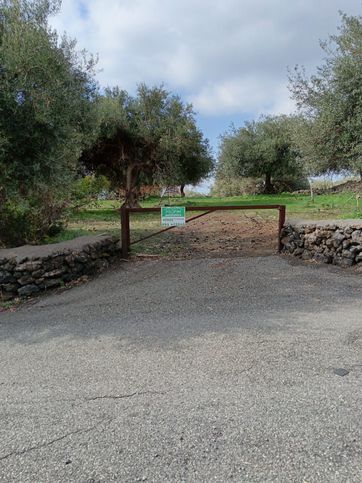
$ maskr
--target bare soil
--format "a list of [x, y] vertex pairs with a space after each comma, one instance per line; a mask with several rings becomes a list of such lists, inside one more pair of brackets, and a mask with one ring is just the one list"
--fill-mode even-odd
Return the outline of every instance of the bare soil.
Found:
[[203, 218], [189, 223], [185, 226], [176, 228], [133, 246], [134, 257], [140, 258], [161, 257], [171, 259], [225, 257], [265, 256], [275, 254], [278, 246], [278, 222], [276, 218], [270, 219], [263, 218], [259, 215], [248, 215], [232, 212], [224, 212], [220, 213], [213, 213]]

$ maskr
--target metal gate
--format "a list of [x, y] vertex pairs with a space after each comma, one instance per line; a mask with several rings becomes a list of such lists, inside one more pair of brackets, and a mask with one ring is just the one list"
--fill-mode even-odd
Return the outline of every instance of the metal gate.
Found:
[[[286, 205], [244, 205], [238, 206], [235, 205], [231, 206], [187, 206], [187, 211], [198, 212], [204, 212], [186, 220], [187, 223], [217, 211], [240, 210], [279, 210], [278, 231], [278, 251], [280, 252], [282, 248], [281, 241], [281, 235], [282, 229], [285, 223], [286, 211]], [[122, 254], [123, 258], [127, 258], [129, 256], [130, 246], [175, 228], [174, 226], [168, 227], [150, 235], [144, 237], [132, 242], [130, 238], [130, 213], [150, 213], [161, 212], [161, 207], [147, 208], [129, 208], [122, 206], [120, 210], [121, 216], [121, 232]]]

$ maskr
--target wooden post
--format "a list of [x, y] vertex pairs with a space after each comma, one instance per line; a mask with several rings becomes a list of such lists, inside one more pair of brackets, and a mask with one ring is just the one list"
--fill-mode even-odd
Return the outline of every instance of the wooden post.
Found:
[[129, 255], [130, 241], [130, 231], [129, 216], [129, 212], [127, 207], [123, 205], [121, 208], [120, 212], [121, 216], [121, 235], [122, 253], [122, 257], [126, 259]]
[[126, 211], [126, 217], [127, 235], [127, 244], [128, 252], [130, 252], [131, 239], [130, 230], [130, 214], [128, 208]]
[[285, 223], [286, 217], [286, 207], [284, 206], [280, 206], [279, 209], [279, 223], [278, 242], [278, 250], [279, 254], [281, 252], [283, 247], [282, 244], [281, 240], [282, 238], [282, 231]]

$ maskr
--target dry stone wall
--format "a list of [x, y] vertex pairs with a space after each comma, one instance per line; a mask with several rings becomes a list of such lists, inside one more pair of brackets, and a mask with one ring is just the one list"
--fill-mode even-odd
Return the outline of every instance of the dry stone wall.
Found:
[[320, 262], [332, 264], [347, 267], [354, 265], [358, 265], [362, 268], [362, 220], [338, 220], [340, 221], [292, 222], [287, 223], [283, 229], [282, 238], [283, 251], [306, 260], [313, 259]]
[[106, 235], [101, 236], [81, 237], [70, 241], [52, 245], [30, 246], [24, 246], [12, 249], [0, 249], [0, 300], [6, 301], [18, 297], [31, 296], [80, 278], [81, 276], [94, 274], [103, 270], [108, 267], [110, 263], [120, 256], [120, 249], [119, 238]]

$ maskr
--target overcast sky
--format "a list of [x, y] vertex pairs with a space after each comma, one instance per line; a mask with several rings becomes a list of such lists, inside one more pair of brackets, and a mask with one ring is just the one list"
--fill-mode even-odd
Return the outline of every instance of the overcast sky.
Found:
[[257, 118], [261, 113], [290, 113], [294, 109], [287, 87], [287, 68], [296, 64], [304, 65], [310, 73], [322, 62], [323, 53], [319, 46], [319, 39], [324, 39], [336, 32], [340, 20], [338, 10], [355, 15], [362, 14], [362, 0], [63, 0], [62, 12], [51, 22], [60, 32], [64, 31], [78, 40], [79, 47], [98, 54], [100, 71], [98, 78], [102, 86], [118, 85], [132, 93], [138, 83], [143, 81], [151, 85], [163, 83], [170, 91], [180, 94], [184, 100], [192, 102], [197, 113], [200, 126], [216, 151], [219, 136], [232, 122], [240, 126], [245, 119]]

